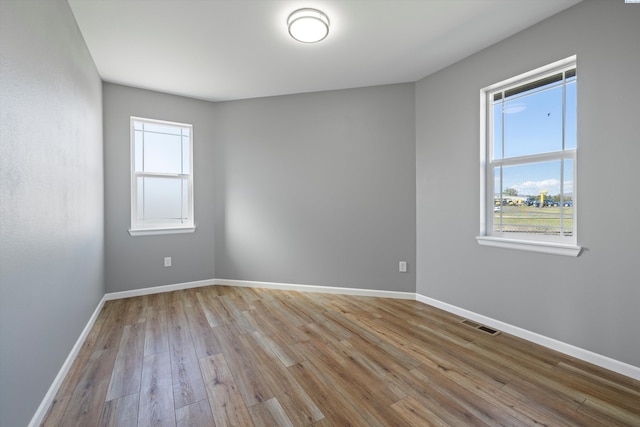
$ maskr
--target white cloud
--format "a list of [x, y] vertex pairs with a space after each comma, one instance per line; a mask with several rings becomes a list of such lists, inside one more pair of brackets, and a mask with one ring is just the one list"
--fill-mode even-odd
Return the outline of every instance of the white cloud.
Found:
[[[544, 191], [545, 191], [550, 195], [556, 195], [560, 193], [560, 180], [554, 178], [537, 181], [527, 181], [520, 184], [513, 185], [510, 187], [517, 190], [519, 195], [537, 195]], [[573, 181], [564, 181], [564, 194], [573, 194]]]
[[545, 179], [547, 180], [535, 181], [527, 181], [521, 184], [512, 186], [518, 191], [518, 194], [527, 195], [536, 195], [543, 191], [547, 192], [551, 195], [558, 194], [560, 191], [560, 181], [556, 179]]

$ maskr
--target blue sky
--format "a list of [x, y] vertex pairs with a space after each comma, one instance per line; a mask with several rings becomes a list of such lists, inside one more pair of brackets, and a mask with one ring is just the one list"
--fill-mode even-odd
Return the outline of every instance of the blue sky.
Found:
[[[494, 103], [494, 158], [502, 158], [503, 154], [502, 133], [504, 128], [504, 157], [508, 158], [562, 150], [563, 121], [562, 116], [562, 85], [542, 91], [526, 92]], [[549, 195], [560, 194], [561, 170], [561, 161], [554, 161], [503, 167], [503, 189], [512, 188], [518, 190], [519, 195], [538, 195], [542, 191], [547, 191]], [[566, 149], [576, 148], [576, 80], [571, 78], [566, 86], [566, 97], [567, 103], [564, 135]], [[564, 194], [573, 194], [573, 160], [564, 160]], [[499, 174], [496, 178], [496, 192], [499, 191]]]

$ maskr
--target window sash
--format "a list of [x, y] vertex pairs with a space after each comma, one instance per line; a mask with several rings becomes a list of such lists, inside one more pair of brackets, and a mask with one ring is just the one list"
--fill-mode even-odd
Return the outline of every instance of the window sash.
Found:
[[[481, 113], [483, 117], [481, 124], [481, 217], [479, 243], [500, 246], [494, 239], [513, 242], [528, 241], [532, 243], [539, 242], [542, 247], [546, 244], [576, 248], [577, 236], [576, 194], [577, 190], [577, 182], [576, 148], [566, 148], [566, 86], [576, 82], [576, 56], [527, 73], [486, 88], [481, 91]], [[507, 231], [494, 231], [494, 195], [499, 191], [503, 200], [505, 188], [496, 188], [495, 174], [502, 171], [504, 167], [526, 165], [552, 161], [560, 161], [560, 196], [562, 201], [566, 192], [563, 187], [567, 178], [571, 178], [573, 189], [571, 199], [573, 211], [571, 217], [566, 217], [564, 206], [560, 205], [560, 227], [566, 227], [564, 221], [569, 218], [573, 221], [569, 235], [550, 235], [527, 232]], [[507, 102], [541, 92], [547, 91], [562, 86], [562, 145], [561, 150], [537, 152], [530, 154], [504, 156], [505, 150], [503, 145], [498, 152], [494, 148], [494, 104]], [[571, 161], [572, 177], [565, 176], [564, 166], [567, 160]], [[504, 145], [504, 129], [500, 129], [500, 143]], [[541, 247], [535, 244], [535, 248], [529, 244], [527, 250], [537, 250]], [[497, 125], [504, 127], [504, 113]], [[522, 245], [514, 244], [517, 249], [523, 249]], [[501, 175], [500, 182], [504, 184]], [[572, 255], [580, 253], [573, 251]]]
[[[548, 158], [543, 162], [520, 162], [516, 164], [494, 166], [490, 168], [488, 181], [492, 191], [487, 191], [487, 206], [491, 206], [487, 215], [487, 235], [559, 242], [571, 242], [576, 233], [575, 208], [575, 156], [565, 156], [560, 158]], [[536, 194], [534, 198], [535, 203], [558, 203], [558, 212], [549, 212], [549, 209], [528, 212], [527, 216], [521, 216], [520, 212], [508, 211], [519, 207], [504, 206], [504, 201], [513, 197], [505, 192], [505, 187], [496, 188], [494, 181], [498, 181], [501, 186], [505, 179], [505, 168], [512, 166], [526, 166], [544, 163], [548, 165], [556, 163], [559, 185], [559, 200], [555, 200], [550, 194]], [[565, 198], [566, 190], [565, 183], [567, 175], [565, 171], [567, 167], [571, 167], [572, 187], [571, 206], [565, 206]], [[492, 210], [499, 205], [499, 211]], [[525, 198], [521, 195], [520, 200]], [[567, 165], [567, 161], [572, 162]]]
[[[137, 235], [141, 231], [175, 232], [180, 229], [192, 231], [194, 227], [193, 208], [193, 134], [192, 125], [187, 124], [131, 117], [131, 225], [130, 234]], [[165, 148], [170, 145], [170, 150], [163, 153], [161, 148], [156, 154], [174, 156], [179, 154], [180, 158], [176, 161], [164, 162], [169, 172], [157, 166], [150, 171], [145, 171], [144, 163], [145, 155], [145, 138], [151, 135], [169, 137], [164, 142]], [[156, 164], [162, 165], [163, 161], [159, 160]], [[145, 185], [152, 185], [148, 189]], [[166, 182], [162, 183], [163, 178]]]

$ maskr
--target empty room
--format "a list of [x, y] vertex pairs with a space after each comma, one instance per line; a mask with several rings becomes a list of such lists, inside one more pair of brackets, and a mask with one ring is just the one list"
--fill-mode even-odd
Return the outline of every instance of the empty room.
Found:
[[405, 426], [452, 425], [640, 426], [640, 224], [640, 171], [640, 0], [0, 0], [0, 426]]

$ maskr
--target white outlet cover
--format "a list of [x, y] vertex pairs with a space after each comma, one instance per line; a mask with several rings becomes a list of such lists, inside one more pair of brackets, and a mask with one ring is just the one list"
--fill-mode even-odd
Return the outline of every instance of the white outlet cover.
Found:
[[400, 261], [399, 264], [399, 272], [407, 272], [407, 262], [403, 261]]

